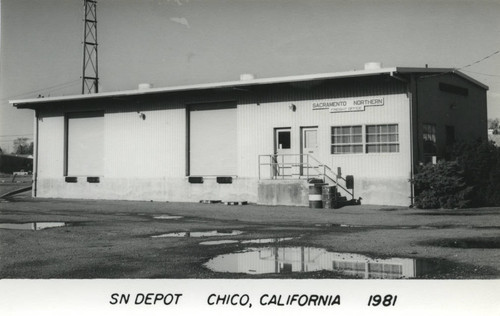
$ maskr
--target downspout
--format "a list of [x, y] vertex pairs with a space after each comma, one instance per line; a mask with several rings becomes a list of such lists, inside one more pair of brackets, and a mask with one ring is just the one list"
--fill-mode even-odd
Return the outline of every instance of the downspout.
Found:
[[[414, 147], [415, 143], [414, 138], [414, 120], [413, 113], [414, 105], [413, 98], [415, 98], [415, 102], [417, 100], [416, 85], [416, 80], [415, 83], [415, 87], [414, 92], [410, 83], [409, 87], [409, 91], [410, 97], [409, 96], [410, 116], [410, 162], [411, 166], [410, 170], [410, 191], [411, 189], [410, 196], [410, 207], [413, 207], [415, 194], [414, 185], [415, 164], [414, 161]], [[413, 77], [412, 75], [412, 80], [414, 80]]]
[[35, 109], [35, 133], [34, 137], [35, 143], [34, 150], [34, 154], [33, 175], [33, 186], [32, 195], [33, 197], [37, 197], [37, 188], [38, 168], [38, 153], [39, 133], [39, 111]]
[[416, 138], [418, 135], [418, 125], [415, 124], [418, 119], [418, 79], [415, 75], [411, 75], [411, 91], [412, 97], [410, 103], [410, 117], [411, 121], [410, 125], [411, 131], [411, 151], [412, 155], [411, 160], [411, 195], [411, 200], [412, 206], [414, 205], [415, 189], [413, 182], [415, 171], [415, 153], [419, 156], [419, 144]]
[[[407, 96], [409, 100], [409, 109], [410, 131], [410, 173], [409, 177], [410, 185], [410, 207], [413, 207], [414, 203], [414, 186], [413, 181], [415, 172], [414, 155], [414, 146], [415, 142], [414, 137], [414, 114], [413, 116], [414, 108], [414, 97], [415, 99], [415, 104], [417, 100], [416, 89], [416, 82], [413, 75], [409, 81], [404, 78], [397, 75], [391, 71], [390, 76], [405, 83], [407, 88]], [[415, 89], [413, 89], [413, 84], [415, 84]]]

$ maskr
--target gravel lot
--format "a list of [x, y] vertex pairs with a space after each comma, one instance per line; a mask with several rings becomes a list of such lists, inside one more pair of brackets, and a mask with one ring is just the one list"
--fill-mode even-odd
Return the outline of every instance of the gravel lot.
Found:
[[[67, 226], [34, 231], [28, 230], [0, 229], [0, 278], [50, 279], [55, 278], [73, 279], [104, 278], [355, 278], [330, 271], [287, 273], [275, 273], [260, 275], [214, 272], [204, 267], [204, 263], [218, 255], [232, 253], [256, 245], [240, 243], [245, 240], [267, 238], [296, 237], [282, 242], [280, 246], [321, 248], [329, 251], [361, 254], [382, 259], [394, 257], [424, 259], [433, 269], [417, 277], [427, 279], [498, 279], [500, 275], [500, 208], [489, 208], [458, 210], [419, 210], [386, 206], [350, 206], [335, 210], [313, 209], [303, 207], [231, 206], [216, 204], [42, 199], [33, 199], [24, 194], [0, 202], [0, 223], [65, 222]], [[167, 238], [151, 238], [157, 235], [180, 232], [214, 231], [226, 232], [241, 230], [242, 234], [234, 236]], [[200, 241], [218, 241], [227, 239], [239, 241], [230, 244], [200, 245]], [[154, 217], [167, 215], [183, 216], [177, 219], [162, 219]]]

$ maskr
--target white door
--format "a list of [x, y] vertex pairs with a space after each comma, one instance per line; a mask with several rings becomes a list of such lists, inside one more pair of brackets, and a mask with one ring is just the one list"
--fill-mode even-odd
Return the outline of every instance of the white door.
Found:
[[301, 130], [301, 175], [306, 176], [310, 175], [314, 172], [310, 167], [317, 163], [313, 158], [317, 158], [318, 145], [317, 136], [317, 127], [302, 127]]

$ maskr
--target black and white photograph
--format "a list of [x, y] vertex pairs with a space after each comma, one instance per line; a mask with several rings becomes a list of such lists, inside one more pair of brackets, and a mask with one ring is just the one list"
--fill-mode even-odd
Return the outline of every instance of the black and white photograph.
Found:
[[0, 0], [0, 314], [5, 315], [190, 315], [198, 311], [208, 315], [334, 315], [500, 315], [500, 0]]

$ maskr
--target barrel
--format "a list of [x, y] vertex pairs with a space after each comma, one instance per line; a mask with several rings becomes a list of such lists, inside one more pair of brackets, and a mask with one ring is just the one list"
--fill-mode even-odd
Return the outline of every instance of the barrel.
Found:
[[322, 188], [324, 184], [322, 183], [314, 183], [316, 184], [311, 184], [309, 187], [309, 208], [321, 208], [323, 207], [322, 196]]
[[337, 187], [335, 186], [323, 186], [322, 189], [322, 198], [323, 208], [328, 209], [332, 209], [336, 207], [337, 203]]

